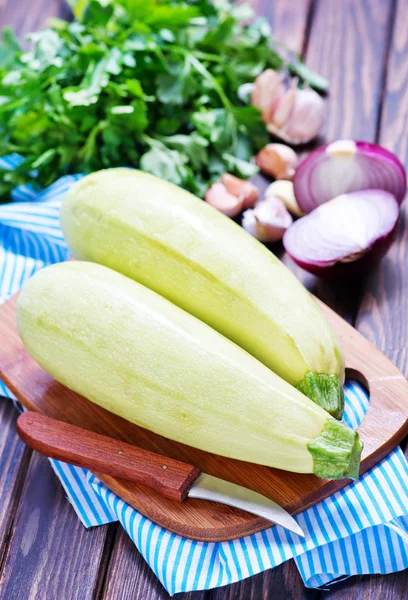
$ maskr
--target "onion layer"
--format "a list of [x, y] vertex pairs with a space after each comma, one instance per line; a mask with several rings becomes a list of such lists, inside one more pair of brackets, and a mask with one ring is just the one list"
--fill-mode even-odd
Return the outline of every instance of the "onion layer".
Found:
[[298, 166], [293, 180], [296, 199], [300, 207], [307, 214], [318, 206], [342, 194], [361, 190], [374, 189], [380, 189], [390, 192], [397, 200], [399, 204], [403, 201], [406, 190], [406, 175], [404, 167], [397, 157], [386, 149], [374, 144], [360, 141], [346, 140], [339, 140], [319, 148], [313, 152]]
[[399, 213], [399, 204], [393, 195], [383, 190], [366, 190], [341, 195], [331, 200], [297, 221], [284, 233], [283, 242], [286, 251], [297, 264], [309, 272], [328, 278], [344, 277], [360, 273], [376, 262], [385, 254], [392, 242], [396, 229]]

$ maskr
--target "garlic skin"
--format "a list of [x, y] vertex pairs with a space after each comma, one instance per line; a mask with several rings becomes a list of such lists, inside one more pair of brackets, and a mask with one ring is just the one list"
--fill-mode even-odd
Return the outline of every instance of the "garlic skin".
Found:
[[254, 83], [251, 98], [251, 104], [256, 107], [261, 111], [263, 120], [267, 123], [271, 120], [274, 112], [285, 91], [285, 87], [281, 78], [273, 69], [265, 69], [256, 79]]
[[246, 210], [243, 215], [242, 224], [243, 228], [261, 242], [271, 243], [276, 242], [281, 240], [286, 230], [289, 228], [293, 221], [283, 202], [278, 198], [274, 196], [270, 196], [269, 198], [257, 204], [255, 208]]
[[218, 210], [227, 216], [234, 217], [238, 215], [243, 209], [243, 200], [240, 198], [228, 192], [226, 186], [220, 182], [215, 182], [207, 191], [205, 195], [205, 201]]
[[228, 173], [224, 173], [221, 177], [221, 182], [225, 187], [229, 193], [239, 198], [242, 202], [242, 209], [252, 208], [259, 199], [260, 193], [258, 188], [253, 183], [239, 178]]
[[268, 131], [285, 141], [292, 144], [303, 144], [309, 142], [317, 136], [324, 122], [325, 108], [325, 102], [318, 93], [310, 88], [298, 88], [297, 79], [292, 79], [290, 87], [286, 86], [280, 76], [273, 70], [267, 69], [257, 77], [254, 83], [254, 87], [251, 98], [251, 104], [260, 110]]
[[259, 151], [256, 157], [256, 163], [264, 174], [268, 175], [278, 180], [281, 179], [286, 179], [291, 180], [293, 178], [298, 161], [297, 155], [293, 149], [283, 144], [272, 143], [274, 144], [269, 144]]
[[[317, 92], [309, 88], [304, 89], [297, 89], [295, 93], [290, 96], [283, 97], [278, 107], [278, 111], [286, 109], [285, 117], [279, 120], [277, 125], [274, 116], [267, 125], [268, 131], [277, 135], [284, 140], [294, 144], [303, 144], [309, 142], [317, 136], [322, 127], [324, 122], [325, 108], [324, 102]], [[293, 90], [289, 90], [288, 94]]]
[[292, 181], [286, 180], [279, 180], [274, 182], [269, 185], [265, 192], [265, 198], [272, 197], [274, 196], [278, 198], [283, 202], [290, 213], [297, 217], [301, 217], [305, 215], [297, 203], [294, 191], [294, 187]]

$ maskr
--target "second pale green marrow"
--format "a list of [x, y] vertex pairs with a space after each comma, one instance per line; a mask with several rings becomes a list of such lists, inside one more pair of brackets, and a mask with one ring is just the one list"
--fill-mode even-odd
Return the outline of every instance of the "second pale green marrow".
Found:
[[332, 418], [328, 413], [253, 357], [210, 327], [149, 289], [103, 266], [79, 261], [54, 265], [39, 272], [31, 279], [20, 294], [17, 306], [17, 321], [21, 337], [28, 351], [54, 378], [95, 403], [139, 425], [169, 438], [216, 454], [278, 468], [332, 478], [357, 476], [362, 445], [358, 433]]
[[309, 293], [286, 267], [268, 250], [235, 223], [198, 198], [172, 184], [137, 170], [119, 168], [100, 171], [85, 177], [74, 185], [64, 199], [61, 214], [61, 223], [68, 246], [75, 257], [105, 265], [145, 285], [197, 317], [232, 340], [337, 418], [342, 417], [343, 401], [344, 362], [339, 344], [323, 314]]

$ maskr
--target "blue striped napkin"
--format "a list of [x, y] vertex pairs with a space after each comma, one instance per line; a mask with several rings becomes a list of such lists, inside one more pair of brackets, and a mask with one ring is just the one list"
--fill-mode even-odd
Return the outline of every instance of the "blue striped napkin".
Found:
[[[401, 450], [397, 448], [376, 467], [342, 490], [295, 517], [306, 534], [305, 541], [277, 526], [254, 535], [224, 543], [203, 543], [182, 538], [153, 523], [129, 506], [86, 470], [52, 460], [51, 465], [59, 478], [73, 507], [83, 524], [88, 527], [119, 521], [169, 593], [215, 588], [237, 581], [278, 565], [293, 557], [307, 587], [326, 587], [333, 581], [355, 574], [394, 572], [408, 567], [408, 466]], [[59, 209], [63, 196], [78, 176], [65, 176], [39, 194], [30, 187], [21, 187], [14, 191], [12, 204], [0, 206], [0, 303], [13, 294], [37, 270], [48, 264], [65, 260], [69, 257], [59, 224]], [[345, 420], [351, 427], [357, 427], [366, 412], [369, 400], [363, 388], [354, 382], [345, 382], [346, 407]], [[16, 155], [0, 160], [0, 167], [13, 168], [20, 161]], [[0, 381], [0, 393], [12, 399], [12, 394]]]

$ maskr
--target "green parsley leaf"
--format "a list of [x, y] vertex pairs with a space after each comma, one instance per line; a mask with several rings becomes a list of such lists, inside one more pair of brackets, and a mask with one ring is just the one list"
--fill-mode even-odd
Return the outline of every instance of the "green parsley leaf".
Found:
[[260, 171], [256, 164], [240, 159], [233, 155], [227, 153], [223, 153], [222, 157], [228, 167], [228, 171], [235, 173], [239, 177], [246, 179], [255, 175]]
[[190, 135], [179, 134], [171, 136], [163, 137], [160, 139], [169, 147], [187, 155], [194, 169], [198, 169], [203, 165], [208, 164], [208, 159], [207, 148], [209, 144], [209, 141], [195, 132]]
[[52, 19], [48, 28], [30, 35], [31, 49], [23, 52], [9, 27], [4, 30], [0, 47], [0, 155], [15, 152], [21, 155], [22, 161], [15, 171], [0, 170], [0, 201], [6, 201], [11, 188], [24, 182], [44, 187], [67, 173], [89, 172], [106, 167], [126, 166], [144, 169], [202, 196], [210, 184], [224, 172], [230, 171], [241, 177], [251, 177], [257, 170], [251, 158], [269, 139], [259, 111], [243, 102], [238, 96], [239, 85], [252, 82], [265, 68], [284, 69], [320, 91], [327, 89], [327, 82], [304, 66], [299, 59], [272, 40], [270, 28], [265, 19], [252, 19], [247, 6], [222, 0], [69, 0], [75, 20]]
[[188, 161], [188, 157], [179, 152], [168, 149], [164, 144], [156, 144], [146, 153], [141, 158], [140, 163], [141, 169], [160, 177], [177, 185], [182, 185], [186, 175], [186, 170], [185, 166]]
[[20, 46], [14, 34], [10, 28], [6, 27], [3, 31], [2, 38], [2, 42], [0, 45], [0, 69], [11, 69], [17, 62], [17, 58], [20, 51]]

